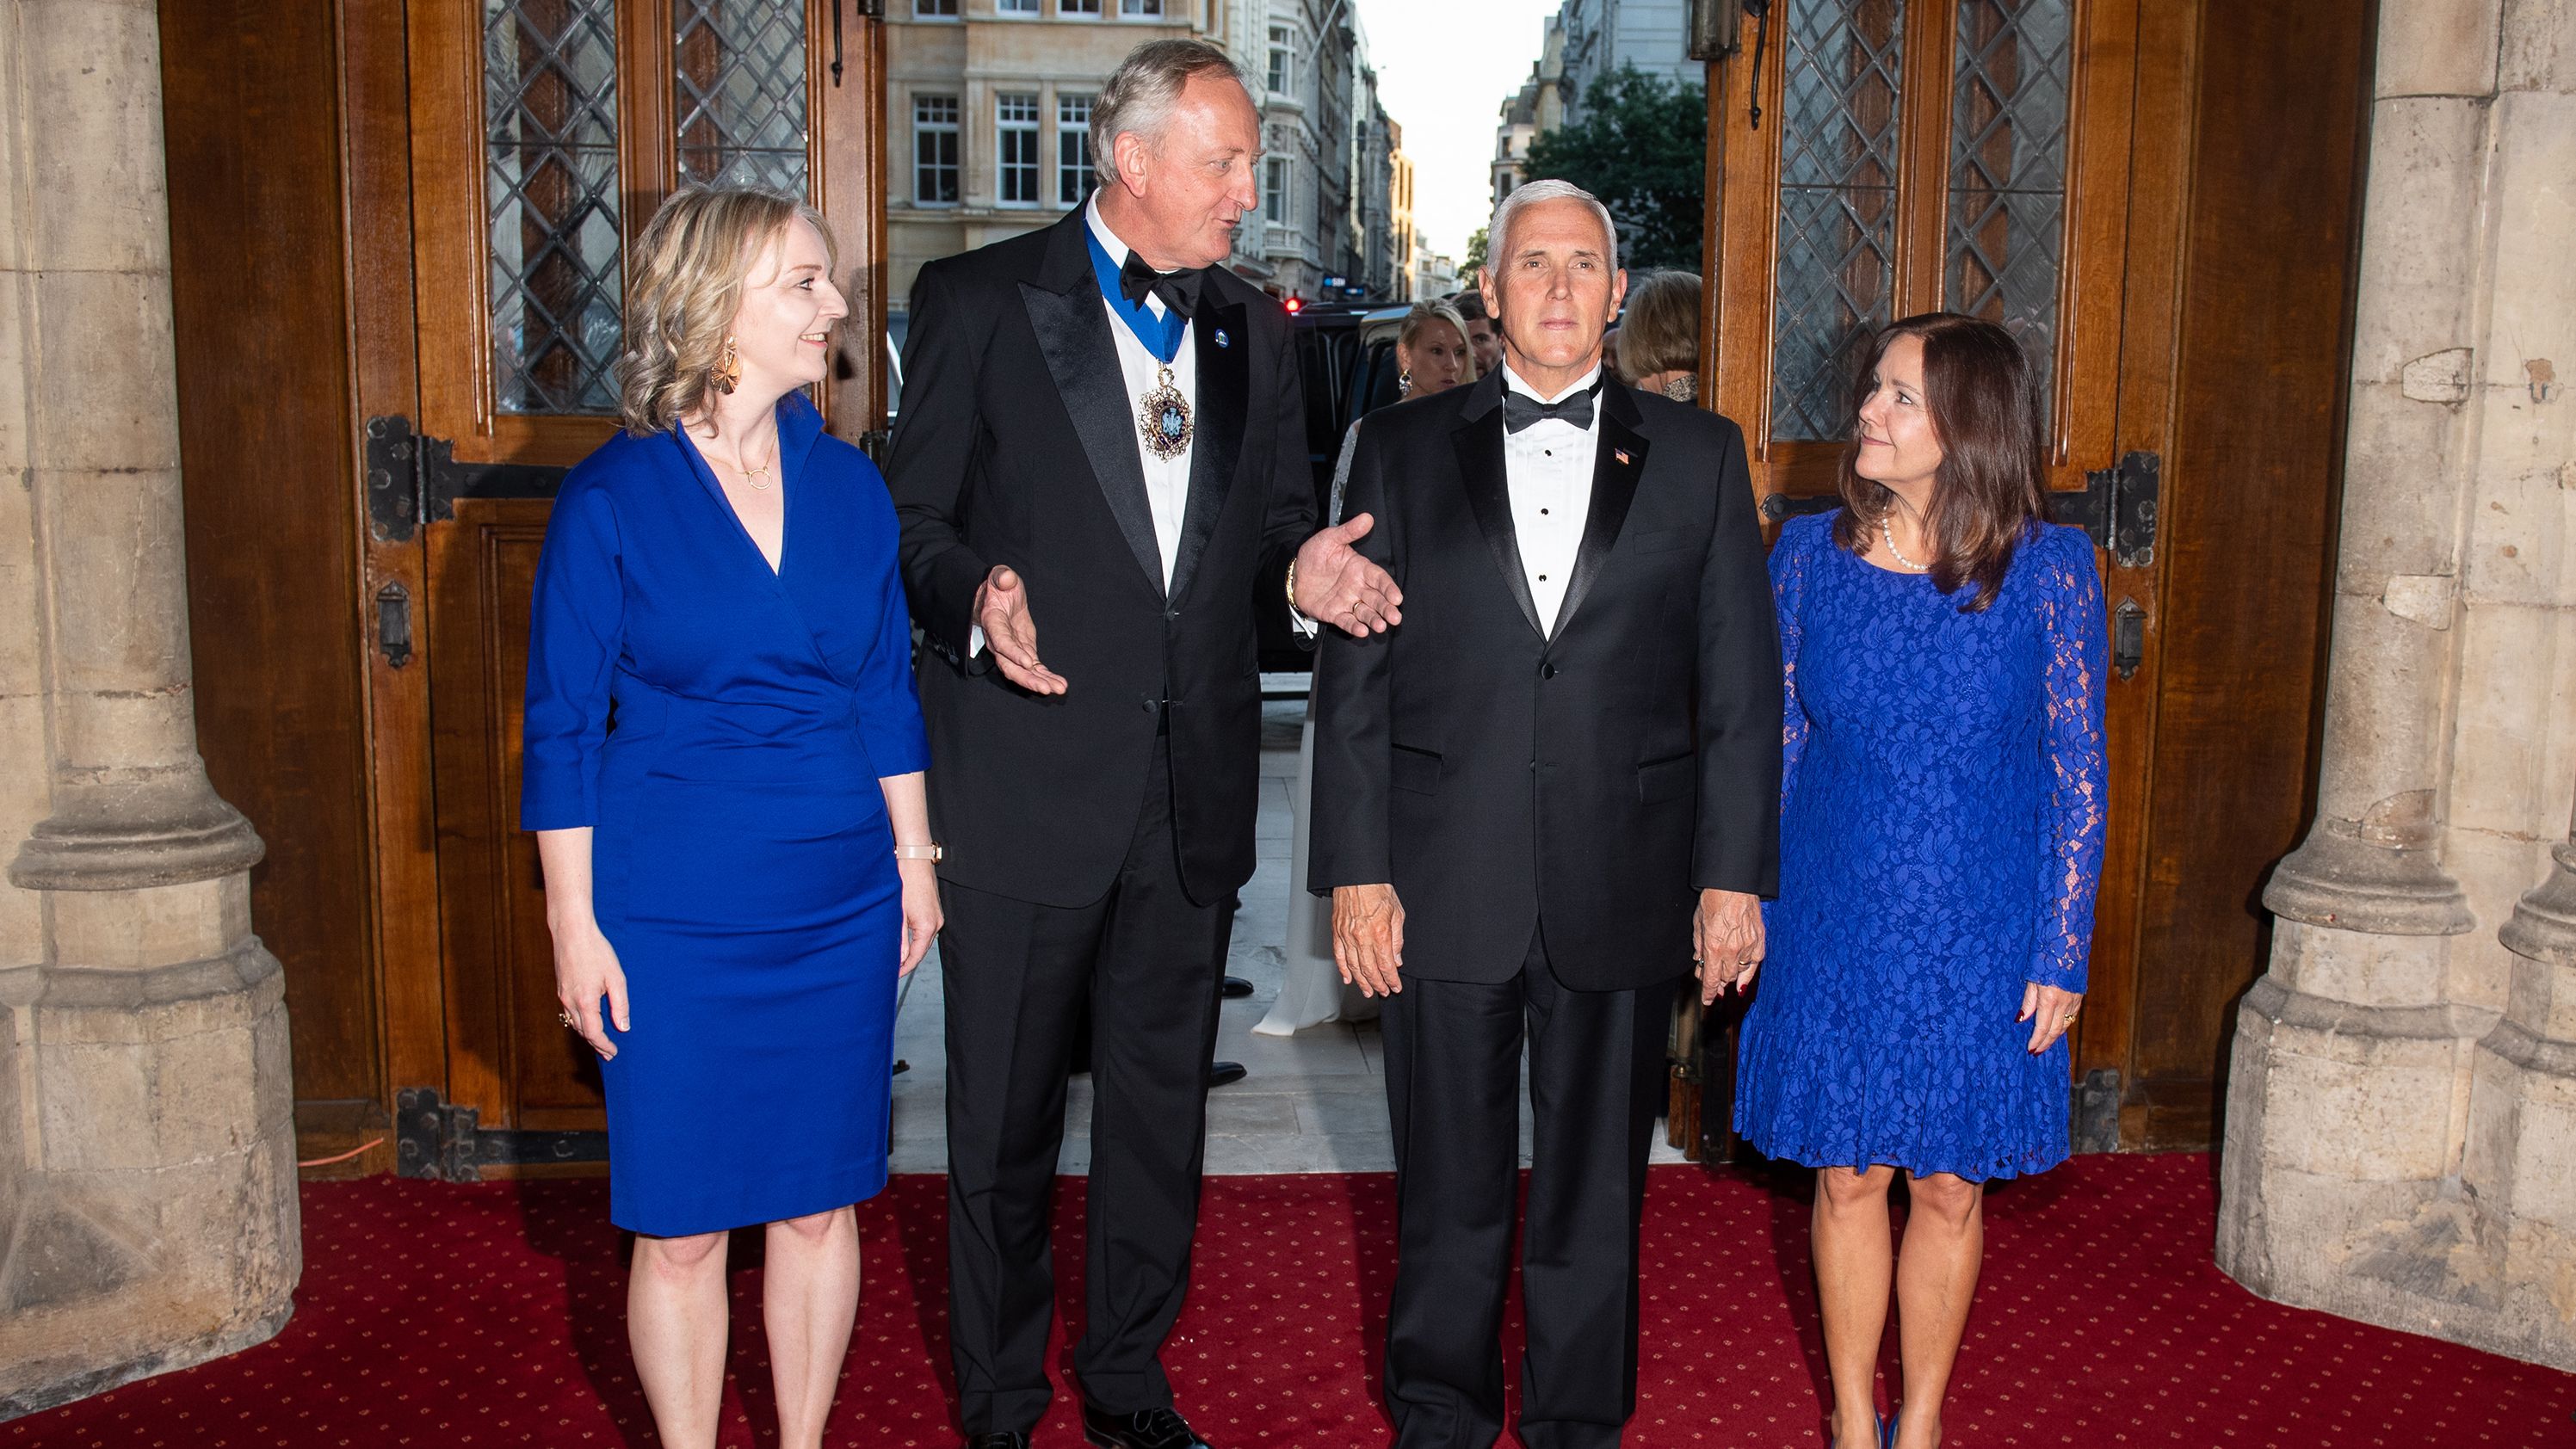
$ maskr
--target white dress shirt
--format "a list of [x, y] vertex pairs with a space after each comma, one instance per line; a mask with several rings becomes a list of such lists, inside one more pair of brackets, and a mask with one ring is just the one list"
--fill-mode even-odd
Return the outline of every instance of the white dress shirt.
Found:
[[[1138, 451], [1167, 593], [1171, 582], [1187, 501], [1196, 427], [1194, 324], [1185, 327], [1171, 368], [1174, 386], [1191, 405], [1193, 442], [1172, 459], [1160, 458], [1146, 445], [1135, 418], [1143, 395], [1158, 384], [1162, 365], [1104, 297], [1103, 307], [1109, 321], [1129, 403], [1125, 428]], [[1111, 231], [1100, 216], [1096, 191], [1086, 206], [1086, 222], [1114, 265], [1124, 267], [1132, 249]], [[1159, 319], [1168, 309], [1160, 297], [1149, 295], [1143, 305]]]
[[[1558, 419], [1544, 419], [1516, 433], [1506, 431], [1505, 454], [1508, 494], [1519, 551], [1540, 624], [1552, 637], [1588, 518], [1600, 426], [1600, 410], [1597, 398], [1590, 427], [1580, 428]], [[1540, 395], [1505, 364], [1505, 388], [1548, 404], [1593, 386], [1600, 378], [1599, 366], [1553, 398]]]

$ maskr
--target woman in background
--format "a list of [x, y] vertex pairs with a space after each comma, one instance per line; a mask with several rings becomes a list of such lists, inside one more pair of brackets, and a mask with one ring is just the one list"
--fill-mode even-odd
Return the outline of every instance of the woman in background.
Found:
[[854, 1204], [884, 1187], [896, 981], [921, 961], [941, 922], [925, 800], [926, 743], [916, 700], [891, 501], [877, 471], [855, 447], [829, 436], [801, 389], [827, 377], [834, 330], [846, 313], [821, 219], [791, 197], [732, 188], [680, 191], [662, 206], [632, 256], [620, 377], [625, 428], [567, 475], [554, 507], [536, 577], [526, 696], [521, 826], [538, 834], [562, 1019], [600, 1056], [610, 1118], [610, 1221], [636, 1234], [627, 1308], [637, 1374], [664, 1445], [710, 1449], [716, 1442], [729, 1317], [725, 1273], [729, 1229], [765, 1224], [764, 1315], [783, 1449], [817, 1449], [853, 1327], [860, 1276]]
[[[1771, 558], [1787, 686], [1779, 898], [1768, 914], [1768, 965], [1741, 1032], [1736, 1126], [1761, 1152], [1816, 1168], [1813, 1245], [1839, 1449], [1931, 1449], [1942, 1441], [1942, 1408], [1980, 1270], [1984, 1183], [2052, 1168], [2069, 1154], [2067, 1034], [2082, 1001], [2104, 836], [2104, 605], [2091, 544], [2082, 532], [2044, 522], [2043, 432], [2033, 377], [2016, 342], [1992, 322], [1931, 313], [1886, 328], [1868, 355], [1836, 512], [1790, 519]], [[1881, 1430], [1873, 1386], [1892, 1281], [1899, 1320], [1903, 1406]], [[1891, 1255], [1888, 1191], [1900, 1168], [1910, 1179], [1902, 1257]]]
[[[1374, 1019], [1378, 1005], [1344, 982], [1333, 958], [1329, 899], [1291, 888], [1281, 989], [1267, 1014], [1252, 1030], [1281, 1037], [1324, 1022]], [[1396, 345], [1399, 399], [1427, 396], [1471, 381], [1477, 376], [1467, 320], [1446, 300], [1417, 302], [1404, 318]], [[1293, 818], [1291, 882], [1305, 879], [1314, 749], [1312, 710], [1301, 734], [1298, 781], [1292, 795]], [[1347, 432], [1334, 474], [1327, 522], [1337, 522], [1361, 420], [1355, 420]]]
[[1683, 402], [1697, 402], [1701, 319], [1702, 282], [1697, 274], [1685, 271], [1656, 271], [1632, 282], [1616, 337], [1619, 373], [1638, 389]]

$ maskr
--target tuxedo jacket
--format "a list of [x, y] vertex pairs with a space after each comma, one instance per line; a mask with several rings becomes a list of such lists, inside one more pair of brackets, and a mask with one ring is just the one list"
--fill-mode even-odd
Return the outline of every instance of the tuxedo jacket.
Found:
[[1392, 882], [1405, 911], [1403, 971], [1432, 980], [1501, 983], [1523, 969], [1535, 931], [1560, 982], [1577, 990], [1641, 989], [1687, 972], [1698, 888], [1775, 895], [1783, 688], [1776, 621], [1739, 429], [1723, 417], [1611, 383], [1601, 391], [1597, 458], [1586, 524], [1553, 634], [1541, 630], [1516, 540], [1506, 469], [1500, 369], [1475, 384], [1371, 414], [1361, 426], [1344, 511], [1377, 520], [1358, 548], [1390, 570], [1403, 592], [1401, 625], [1367, 640], [1329, 636], [1319, 650], [1309, 889]]
[[[1260, 707], [1255, 635], [1261, 609], [1286, 610], [1285, 569], [1314, 525], [1300, 386], [1285, 314], [1278, 304], [1220, 268], [1209, 269], [1191, 334], [1196, 370], [1190, 476], [1173, 577], [1166, 591], [1138, 449], [1137, 400], [1128, 396], [1086, 240], [1086, 209], [1076, 207], [1058, 225], [925, 265], [912, 293], [903, 400], [886, 468], [900, 523], [902, 569], [914, 619], [925, 637], [919, 685], [933, 762], [927, 786], [934, 830], [948, 850], [941, 875], [968, 887], [1049, 905], [1084, 906], [1106, 894], [1134, 836], [1157, 731], [1168, 716], [1172, 805], [1184, 888], [1203, 905], [1227, 898], [1253, 871]], [[986, 653], [969, 654], [975, 593], [994, 565], [1010, 565], [1025, 581], [1039, 657], [1070, 685], [1063, 696], [1040, 697], [1009, 683]]]

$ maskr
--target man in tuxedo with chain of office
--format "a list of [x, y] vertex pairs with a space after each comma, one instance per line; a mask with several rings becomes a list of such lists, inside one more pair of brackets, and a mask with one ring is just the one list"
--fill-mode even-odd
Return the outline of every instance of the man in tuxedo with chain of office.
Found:
[[886, 468], [902, 525], [904, 581], [927, 647], [919, 685], [934, 760], [930, 808], [943, 848], [952, 1340], [962, 1423], [972, 1449], [1024, 1449], [1052, 1394], [1041, 1360], [1054, 1305], [1047, 1222], [1075, 1024], [1089, 1005], [1095, 1097], [1087, 1220], [1087, 1328], [1075, 1355], [1087, 1439], [1109, 1449], [1192, 1449], [1203, 1444], [1179, 1413], [1158, 1354], [1185, 1296], [1200, 1189], [1206, 1084], [1235, 893], [1253, 871], [1260, 715], [1255, 632], [1264, 611], [1289, 610], [1301, 630], [1381, 631], [1402, 617], [1391, 579], [1350, 547], [1371, 525], [1360, 516], [1317, 534], [1299, 376], [1284, 310], [1219, 265], [1258, 198], [1259, 119], [1233, 63], [1203, 41], [1155, 41], [1132, 52], [1095, 99], [1092, 137], [1102, 183], [1089, 202], [1052, 227], [925, 266], [912, 296], [904, 402]]

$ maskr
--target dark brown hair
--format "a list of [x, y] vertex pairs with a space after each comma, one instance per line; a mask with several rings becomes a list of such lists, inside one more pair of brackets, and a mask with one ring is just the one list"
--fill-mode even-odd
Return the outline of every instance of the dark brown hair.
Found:
[[1861, 360], [1851, 406], [1852, 438], [1839, 469], [1838, 486], [1844, 507], [1833, 527], [1835, 543], [1858, 554], [1895, 502], [1891, 489], [1858, 475], [1858, 411], [1875, 387], [1875, 373], [1888, 348], [1901, 336], [1921, 338], [1927, 413], [1943, 453], [1925, 516], [1933, 546], [1930, 576], [1944, 594], [1975, 586], [1961, 612], [1978, 612], [1993, 603], [2017, 547], [2033, 524], [2046, 519], [2045, 447], [2035, 383], [2023, 351], [2003, 326], [1946, 311], [1906, 317], [1879, 332]]

